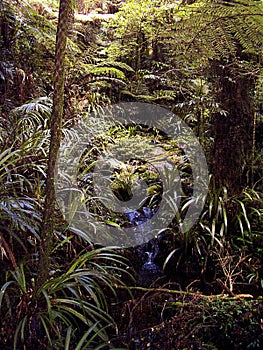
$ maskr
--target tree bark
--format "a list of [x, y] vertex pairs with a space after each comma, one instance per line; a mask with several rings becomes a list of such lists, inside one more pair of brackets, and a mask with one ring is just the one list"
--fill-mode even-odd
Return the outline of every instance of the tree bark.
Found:
[[53, 245], [53, 237], [55, 226], [56, 217], [55, 206], [55, 189], [54, 182], [56, 161], [60, 145], [62, 129], [62, 121], [64, 97], [65, 63], [65, 57], [69, 17], [72, 0], [60, 0], [59, 15], [56, 39], [55, 70], [54, 77], [53, 107], [50, 124], [51, 139], [50, 142], [47, 173], [44, 210], [41, 234], [40, 256], [39, 265], [39, 272], [37, 280], [36, 291], [40, 290], [43, 284], [49, 277], [50, 263], [51, 253]]
[[248, 182], [249, 170], [251, 163], [251, 159], [253, 144], [253, 122], [254, 116], [252, 102], [252, 90], [254, 86], [254, 80], [247, 75], [239, 75], [237, 71], [235, 72], [229, 67], [224, 66], [223, 62], [214, 61], [211, 66], [214, 79], [216, 99], [223, 111], [215, 113], [213, 117], [212, 126], [214, 137], [214, 146], [212, 151], [211, 168], [211, 172], [214, 176], [216, 185], [219, 187], [223, 186], [227, 187], [229, 195], [234, 195], [239, 194], [242, 189]]

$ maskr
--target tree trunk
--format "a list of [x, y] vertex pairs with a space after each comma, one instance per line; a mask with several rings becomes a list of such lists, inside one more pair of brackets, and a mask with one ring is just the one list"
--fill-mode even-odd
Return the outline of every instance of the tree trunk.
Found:
[[72, 0], [60, 0], [59, 15], [56, 42], [55, 66], [54, 79], [53, 108], [50, 125], [51, 137], [49, 152], [46, 186], [45, 199], [41, 237], [39, 268], [36, 290], [39, 290], [43, 284], [49, 277], [51, 251], [53, 246], [53, 236], [56, 218], [55, 207], [55, 189], [54, 185], [55, 167], [57, 157], [60, 145], [62, 128], [62, 121], [64, 97], [65, 58], [67, 35], [67, 29], [69, 20], [69, 16]]
[[211, 168], [211, 172], [214, 176], [217, 187], [226, 186], [230, 195], [239, 194], [242, 189], [248, 182], [249, 170], [251, 163], [251, 157], [253, 145], [253, 112], [252, 99], [250, 94], [254, 85], [254, 80], [247, 75], [238, 75], [239, 72], [235, 72], [228, 67], [224, 66], [222, 62], [216, 61], [212, 61], [212, 73], [214, 77], [216, 100], [219, 104], [222, 111], [214, 114], [212, 124], [214, 139], [214, 146], [212, 151]]

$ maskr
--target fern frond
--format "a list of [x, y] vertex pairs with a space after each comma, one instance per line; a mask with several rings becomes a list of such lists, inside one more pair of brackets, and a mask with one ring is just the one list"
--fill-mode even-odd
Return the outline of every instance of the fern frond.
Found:
[[119, 70], [130, 72], [134, 72], [134, 69], [127, 64], [123, 62], [115, 61], [105, 61], [107, 62], [103, 62], [99, 65], [102, 66], [106, 66], [113, 67]]
[[125, 86], [126, 84], [126, 72], [133, 72], [132, 68], [128, 65], [124, 63], [120, 62], [109, 61], [103, 61], [96, 64], [90, 64], [80, 63], [76, 68], [76, 73], [68, 82], [69, 85], [73, 84], [77, 84], [83, 86], [89, 84], [91, 87], [91, 84], [97, 84], [97, 87], [102, 86], [100, 87], [105, 87], [104, 83], [101, 84], [100, 82], [107, 82], [111, 84], [115, 84]]
[[[211, 0], [206, 2], [198, 1], [184, 8], [183, 12], [179, 14], [180, 21], [177, 22], [174, 34], [174, 38], [179, 45], [179, 51], [186, 47], [186, 52], [195, 58], [198, 55], [206, 55], [210, 58], [217, 57], [226, 58], [235, 55], [241, 45], [243, 52], [259, 54], [262, 50], [263, 34], [263, 28], [262, 24], [263, 18], [263, 3], [249, 0], [226, 2], [221, 1], [217, 2]], [[188, 16], [184, 15], [187, 10]]]
[[174, 101], [174, 100], [176, 97], [177, 96], [176, 91], [172, 90], [158, 90], [153, 92], [153, 95], [155, 99], [156, 100], [160, 99], [170, 101]]
[[91, 75], [100, 77], [101, 76], [107, 76], [111, 78], [115, 78], [125, 80], [125, 74], [120, 70], [116, 68], [112, 67], [106, 67], [96, 66], [98, 67], [93, 67], [90, 72]]

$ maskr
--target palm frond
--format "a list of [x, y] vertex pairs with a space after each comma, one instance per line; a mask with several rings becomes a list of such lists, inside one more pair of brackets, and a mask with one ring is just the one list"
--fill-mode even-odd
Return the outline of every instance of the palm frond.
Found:
[[43, 130], [47, 128], [51, 113], [52, 109], [52, 101], [49, 97], [41, 97], [30, 101], [20, 106], [13, 109], [10, 114], [11, 124], [13, 125], [14, 131], [16, 135], [22, 135], [23, 139], [31, 135], [38, 130], [41, 129]]

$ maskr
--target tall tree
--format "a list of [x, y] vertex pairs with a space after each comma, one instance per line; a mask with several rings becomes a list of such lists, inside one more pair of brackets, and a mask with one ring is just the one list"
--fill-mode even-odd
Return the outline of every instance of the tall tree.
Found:
[[263, 6], [262, 1], [244, 0], [239, 1], [217, 0], [207, 0], [196, 13], [189, 17], [189, 27], [192, 38], [189, 43], [200, 58], [206, 54], [208, 59], [205, 74], [210, 81], [215, 102], [219, 105], [219, 110], [212, 114], [211, 133], [214, 139], [211, 155], [210, 170], [218, 187], [225, 186], [231, 196], [239, 194], [243, 187], [249, 184], [249, 178], [251, 174], [251, 167], [253, 144], [254, 108], [254, 88], [259, 72], [258, 60], [262, 52], [263, 33], [262, 26], [262, 16]]
[[50, 142], [46, 184], [45, 199], [41, 237], [40, 255], [39, 266], [39, 271], [36, 290], [39, 290], [49, 276], [51, 251], [52, 250], [53, 237], [56, 219], [55, 204], [55, 188], [54, 184], [55, 170], [55, 166], [60, 145], [62, 129], [62, 121], [64, 97], [65, 64], [65, 59], [68, 25], [71, 11], [72, 0], [60, 0], [59, 11], [59, 15], [56, 40], [55, 68], [54, 79], [53, 108], [50, 123], [51, 138]]
[[[219, 3], [220, 8], [225, 9], [227, 16], [218, 22], [222, 31], [228, 32], [229, 39], [225, 40], [225, 48], [229, 47], [228, 52], [216, 59], [211, 60], [209, 70], [214, 91], [215, 99], [223, 112], [217, 112], [212, 115], [212, 131], [214, 138], [214, 143], [211, 155], [211, 172], [214, 176], [217, 187], [226, 186], [230, 195], [234, 195], [239, 194], [243, 187], [249, 184], [252, 169], [251, 165], [252, 160], [254, 116], [254, 95], [255, 85], [259, 71], [256, 63], [259, 57], [263, 39], [262, 26], [260, 31], [257, 27], [262, 21], [259, 16], [262, 15], [262, 2], [246, 0], [239, 2], [223, 0]], [[232, 10], [234, 17], [228, 16]], [[210, 3], [217, 3], [214, 0]]]
[[214, 138], [214, 143], [211, 155], [211, 172], [214, 176], [217, 187], [226, 186], [230, 195], [239, 194], [244, 186], [249, 184], [251, 165], [253, 141], [254, 109], [253, 92], [255, 84], [255, 77], [246, 74], [242, 75], [237, 71], [233, 71], [233, 61], [230, 69], [231, 61], [226, 66], [219, 61], [211, 62], [211, 68], [214, 84], [215, 98], [223, 111], [214, 113], [212, 119], [212, 130]]

